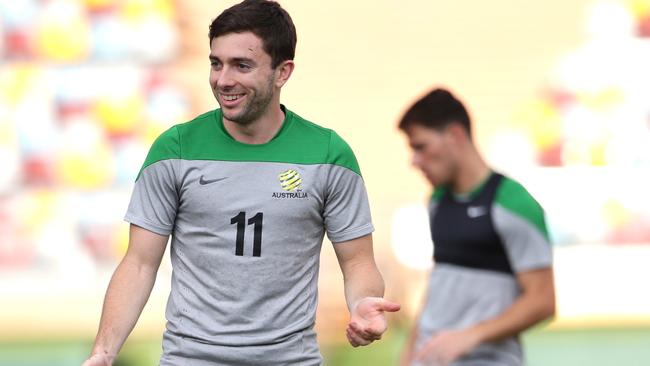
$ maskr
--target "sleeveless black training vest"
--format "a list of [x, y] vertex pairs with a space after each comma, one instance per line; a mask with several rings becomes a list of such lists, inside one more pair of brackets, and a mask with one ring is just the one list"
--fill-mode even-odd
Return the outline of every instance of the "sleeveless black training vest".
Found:
[[489, 270], [512, 274], [513, 272], [502, 241], [494, 227], [492, 216], [492, 208], [497, 190], [503, 178], [502, 174], [492, 173], [480, 191], [467, 201], [461, 201], [455, 198], [451, 190], [447, 190], [442, 196], [430, 216], [430, 223], [434, 247], [434, 259], [436, 263], [447, 263], [471, 268]]

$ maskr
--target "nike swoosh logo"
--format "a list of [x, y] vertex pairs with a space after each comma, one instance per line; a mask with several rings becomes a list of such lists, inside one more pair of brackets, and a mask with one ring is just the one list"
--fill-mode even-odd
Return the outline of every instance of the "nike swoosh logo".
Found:
[[203, 175], [200, 176], [199, 183], [201, 185], [206, 185], [214, 183], [227, 179], [227, 177], [223, 177], [214, 179], [205, 179]]
[[476, 218], [484, 215], [487, 214], [487, 208], [483, 206], [469, 206], [467, 210], [467, 215], [471, 218]]

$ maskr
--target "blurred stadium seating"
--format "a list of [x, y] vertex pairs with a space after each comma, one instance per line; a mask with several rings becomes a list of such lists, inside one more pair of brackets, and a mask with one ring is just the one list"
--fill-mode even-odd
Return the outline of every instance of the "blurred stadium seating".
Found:
[[[582, 0], [569, 3], [557, 0], [531, 6], [513, 0], [497, 5], [472, 2], [412, 1], [305, 2], [282, 0], [298, 27], [297, 69], [282, 95], [285, 104], [303, 116], [338, 130], [355, 149], [369, 190], [376, 228], [376, 253], [391, 297], [405, 304], [403, 312], [390, 318], [395, 331], [383, 343], [355, 352], [341, 343], [347, 317], [342, 292], [342, 279], [328, 242], [323, 245], [318, 329], [326, 358], [332, 365], [393, 364], [419, 303], [431, 253], [423, 207], [429, 188], [408, 165], [408, 149], [395, 128], [396, 118], [415, 95], [437, 84], [447, 85], [466, 97], [476, 123], [477, 140], [491, 163], [525, 183], [547, 210], [555, 252], [559, 319], [525, 336], [530, 365], [647, 365], [650, 361], [650, 292], [645, 291], [650, 255], [650, 29], [650, 0]], [[128, 226], [121, 221], [135, 177], [153, 139], [170, 126], [216, 106], [207, 87], [207, 27], [212, 17], [235, 1], [111, 0], [0, 0], [0, 300], [0, 365], [69, 365], [79, 363], [87, 353], [98, 322], [103, 294], [112, 270], [126, 249]], [[121, 365], [146, 365], [157, 361], [171, 269], [166, 259], [151, 300], [124, 351]]]

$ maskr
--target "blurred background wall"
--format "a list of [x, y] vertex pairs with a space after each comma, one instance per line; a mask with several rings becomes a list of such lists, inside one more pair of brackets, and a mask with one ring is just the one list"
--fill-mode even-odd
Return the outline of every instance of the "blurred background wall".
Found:
[[[558, 311], [556, 320], [525, 334], [529, 365], [647, 365], [650, 361], [650, 268], [650, 114], [650, 0], [498, 1], [282, 1], [299, 30], [295, 72], [283, 91], [282, 102], [302, 116], [338, 131], [355, 149], [369, 192], [375, 225], [376, 255], [387, 284], [387, 297], [402, 302], [404, 311], [390, 317], [392, 329], [384, 341], [361, 351], [345, 346], [344, 328], [347, 320], [340, 271], [329, 243], [323, 245], [317, 330], [329, 365], [393, 365], [421, 300], [432, 251], [424, 209], [431, 188], [409, 164], [409, 151], [395, 124], [407, 106], [434, 86], [448, 86], [465, 101], [474, 119], [476, 140], [491, 165], [524, 183], [545, 208], [554, 244]], [[134, 180], [153, 139], [167, 128], [217, 106], [208, 87], [208, 24], [218, 13], [236, 1], [162, 0], [0, 0], [0, 365], [78, 365], [89, 352], [100, 315], [104, 291], [114, 268], [126, 249], [128, 225], [122, 221]], [[151, 299], [124, 350], [121, 365], [145, 365], [157, 363], [171, 268], [166, 256]]]

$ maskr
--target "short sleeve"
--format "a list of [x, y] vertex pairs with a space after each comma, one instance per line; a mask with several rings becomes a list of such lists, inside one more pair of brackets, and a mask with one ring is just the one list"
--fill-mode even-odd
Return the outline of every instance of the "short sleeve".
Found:
[[518, 273], [552, 266], [552, 252], [543, 209], [535, 199], [518, 183], [508, 178], [505, 178], [497, 193], [492, 214], [496, 230], [504, 243], [505, 249], [514, 272]]
[[172, 233], [179, 201], [178, 190], [180, 157], [181, 155], [180, 144], [176, 127], [172, 127], [157, 138], [150, 150], [135, 183], [128, 209], [124, 219], [128, 222], [144, 228], [160, 235], [168, 235]]
[[361, 175], [357, 161], [349, 145], [334, 132], [332, 132], [328, 154], [328, 169], [326, 182], [324, 208], [323, 214], [326, 232], [331, 242], [338, 243], [362, 237], [375, 231], [372, 223], [367, 193], [363, 179]]

